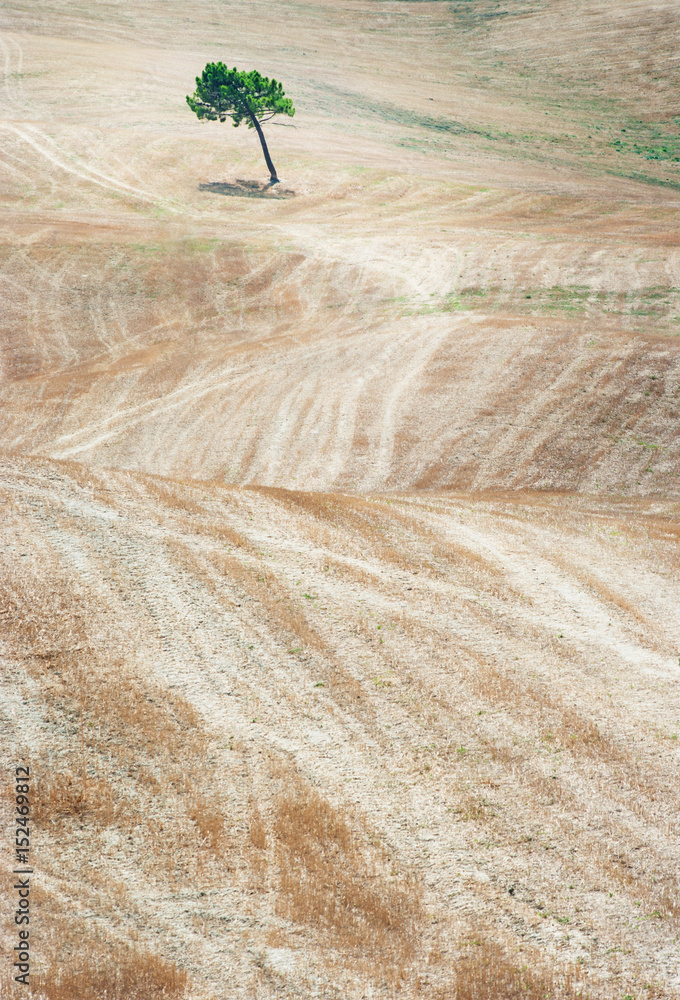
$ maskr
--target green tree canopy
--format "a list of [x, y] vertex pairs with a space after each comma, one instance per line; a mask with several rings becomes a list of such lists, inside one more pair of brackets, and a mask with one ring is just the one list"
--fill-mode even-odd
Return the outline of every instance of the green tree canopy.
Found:
[[186, 99], [189, 106], [200, 119], [225, 121], [230, 118], [235, 128], [245, 122], [249, 128], [255, 128], [259, 136], [267, 166], [270, 171], [271, 183], [278, 183], [278, 178], [268, 150], [261, 124], [278, 115], [293, 117], [295, 111], [292, 101], [286, 97], [281, 83], [263, 76], [257, 71], [240, 71], [234, 67], [231, 71], [223, 62], [206, 64], [201, 76], [196, 78], [196, 89], [193, 96], [187, 95]]

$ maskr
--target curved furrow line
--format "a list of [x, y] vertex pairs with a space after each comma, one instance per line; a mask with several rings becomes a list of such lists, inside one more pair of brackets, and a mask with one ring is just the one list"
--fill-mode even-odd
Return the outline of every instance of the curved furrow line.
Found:
[[52, 140], [34, 126], [26, 125], [24, 130], [5, 121], [0, 123], [0, 128], [13, 134], [32, 148], [45, 159], [59, 169], [76, 177], [81, 180], [86, 181], [108, 190], [123, 191], [152, 202], [160, 204], [162, 202], [167, 211], [177, 211], [172, 205], [157, 196], [127, 184], [86, 165], [79, 163], [75, 166], [71, 166], [47, 148], [48, 144], [58, 148]]

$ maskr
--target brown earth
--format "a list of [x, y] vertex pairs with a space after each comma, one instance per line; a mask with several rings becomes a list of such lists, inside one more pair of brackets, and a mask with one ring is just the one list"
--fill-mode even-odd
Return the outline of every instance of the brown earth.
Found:
[[[678, 796], [680, 299], [680, 20], [675, 2], [335, 0], [331, 2], [15, 2], [0, 8], [3, 103], [0, 121], [0, 405], [2, 749], [2, 998], [27, 995], [11, 978], [16, 890], [12, 889], [14, 766], [31, 764], [31, 995], [48, 1000], [278, 997], [679, 998]], [[196, 73], [212, 58], [277, 77], [296, 104], [295, 128], [268, 128], [281, 185], [271, 189], [254, 135], [194, 119], [183, 101]]]

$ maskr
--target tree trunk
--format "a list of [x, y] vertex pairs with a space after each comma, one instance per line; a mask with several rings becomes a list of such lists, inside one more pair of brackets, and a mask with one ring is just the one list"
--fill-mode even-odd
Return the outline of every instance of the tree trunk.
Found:
[[257, 132], [260, 140], [266, 164], [270, 172], [270, 182], [272, 185], [279, 182], [276, 171], [270, 156], [264, 135], [257, 117], [251, 112], [249, 112], [250, 117]]

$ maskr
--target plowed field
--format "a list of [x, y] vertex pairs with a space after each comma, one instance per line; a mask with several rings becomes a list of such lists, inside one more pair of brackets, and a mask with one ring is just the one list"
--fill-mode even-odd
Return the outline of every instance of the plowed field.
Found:
[[[14, 767], [30, 765], [31, 992], [41, 1000], [215, 1000], [286, 997], [466, 1000], [678, 998], [680, 567], [680, 128], [677, 3], [573, 0], [381, 0], [95, 3], [13, 1], [0, 9], [0, 649], [3, 836], [0, 993], [14, 999], [28, 993], [14, 978]], [[288, 129], [265, 126], [281, 184], [271, 188], [255, 133], [197, 120], [183, 101], [205, 63], [217, 59], [282, 80], [297, 109]]]

